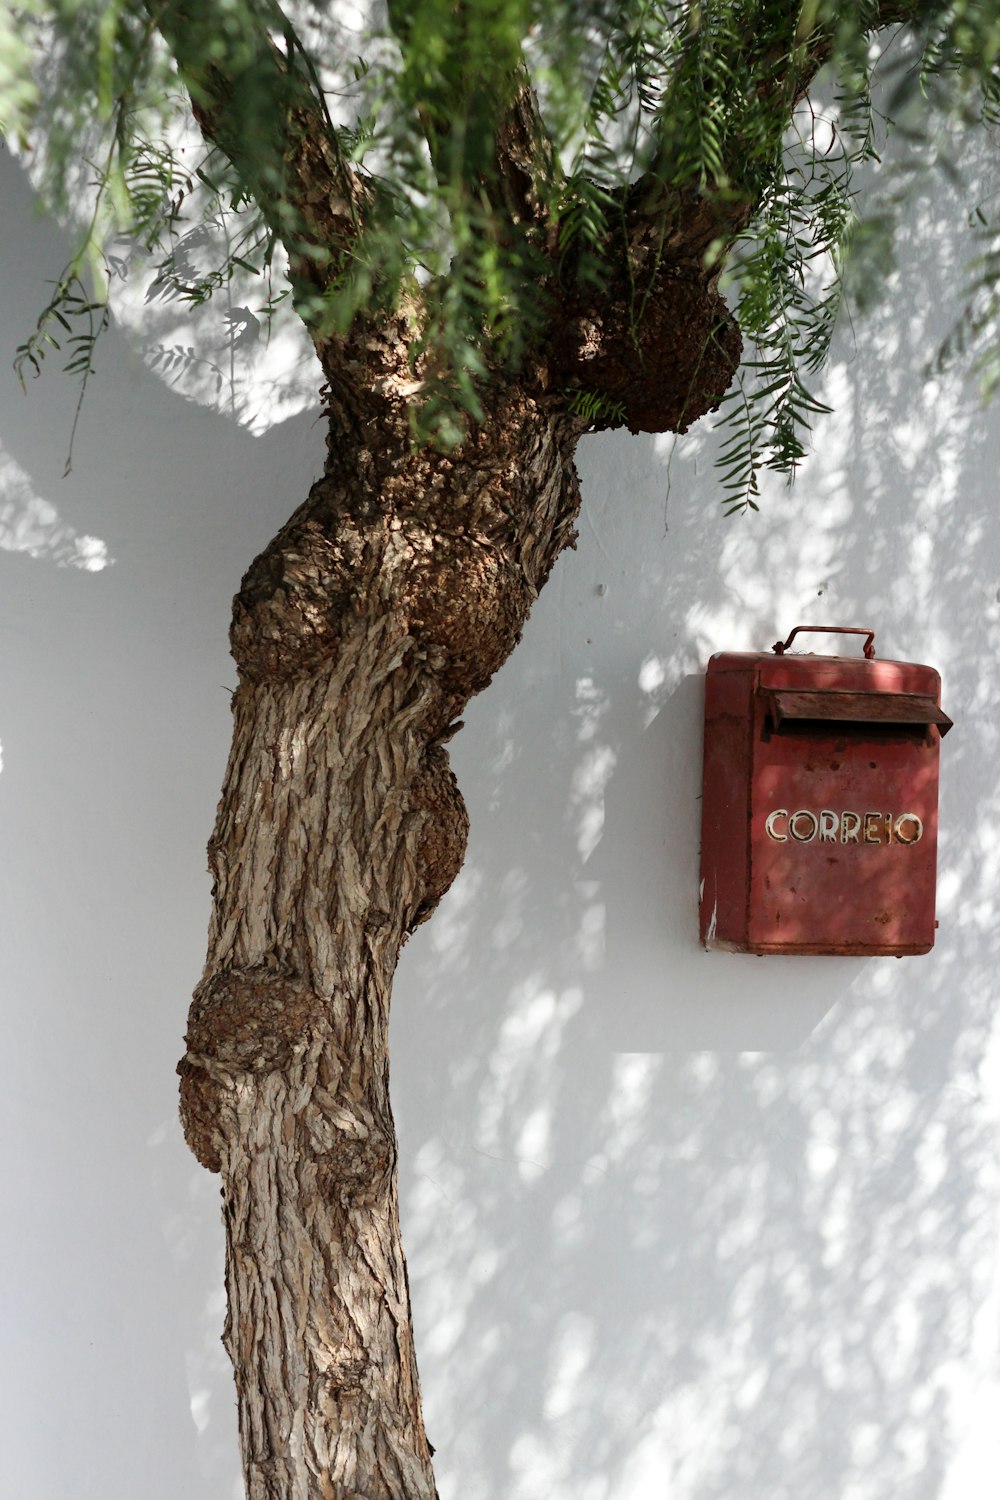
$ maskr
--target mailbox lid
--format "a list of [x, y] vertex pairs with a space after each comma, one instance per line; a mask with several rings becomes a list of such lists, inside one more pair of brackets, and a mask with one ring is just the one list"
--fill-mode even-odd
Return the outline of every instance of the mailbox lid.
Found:
[[809, 723], [876, 725], [937, 726], [942, 737], [953, 725], [930, 693], [885, 692], [875, 689], [849, 690], [811, 687], [806, 689], [771, 689], [767, 695], [771, 718], [776, 728]]
[[860, 692], [928, 696], [939, 706], [941, 686], [940, 675], [934, 668], [924, 664], [886, 660], [870, 660], [856, 656], [835, 656], [788, 652], [781, 656], [766, 653], [718, 653], [709, 660], [708, 675], [736, 673], [748, 675], [758, 687], [779, 690]]

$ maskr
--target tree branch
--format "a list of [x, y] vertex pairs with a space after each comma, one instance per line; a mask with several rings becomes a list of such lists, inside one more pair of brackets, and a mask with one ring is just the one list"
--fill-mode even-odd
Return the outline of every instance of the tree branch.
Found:
[[270, 229], [288, 250], [294, 280], [315, 290], [323, 287], [347, 257], [372, 199], [371, 183], [346, 162], [309, 56], [276, 0], [247, 0], [235, 7], [204, 6], [197, 0], [147, 0], [147, 6], [177, 63], [180, 76], [190, 95], [194, 115], [206, 138], [229, 159], [241, 183], [258, 204]]
[[[701, 7], [691, 6], [692, 30], [660, 114], [659, 147], [653, 167], [628, 190], [629, 216], [635, 233], [656, 238], [667, 255], [683, 246], [685, 254], [701, 255], [715, 239], [731, 243], [748, 224], [759, 200], [762, 176], [767, 174], [797, 105], [806, 95], [819, 70], [832, 58], [841, 7], [816, 0], [762, 0], [748, 8], [745, 23], [731, 34], [728, 46], [715, 47], [711, 57], [711, 78], [731, 78], [738, 92], [742, 83], [746, 107], [730, 113], [726, 132], [719, 141], [712, 181], [685, 166], [683, 131], [691, 120], [704, 121], [704, 110], [697, 108], [692, 94], [705, 83], [703, 76], [694, 77], [702, 35]], [[935, 8], [917, 0], [889, 0], [873, 6], [869, 35], [887, 27], [917, 20]], [[757, 140], [758, 151], [748, 153], [748, 141]]]
[[465, 191], [480, 199], [484, 193], [491, 206], [514, 226], [540, 224], [546, 219], [544, 186], [552, 179], [553, 155], [524, 60], [517, 18], [502, 8], [467, 0], [429, 15], [419, 0], [388, 0], [388, 18], [402, 54], [402, 91], [418, 117], [439, 182], [446, 191]]

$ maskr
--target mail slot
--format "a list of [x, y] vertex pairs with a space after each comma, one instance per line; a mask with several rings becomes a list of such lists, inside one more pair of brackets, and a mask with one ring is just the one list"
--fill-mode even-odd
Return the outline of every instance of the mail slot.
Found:
[[[706, 680], [700, 915], [702, 941], [707, 948], [756, 953], [901, 955], [926, 953], [934, 943], [939, 747], [952, 722], [940, 708], [940, 675], [928, 665], [875, 660], [873, 632], [857, 628], [799, 626], [770, 653], [720, 653], [709, 661]], [[867, 636], [862, 656], [832, 656], [788, 651], [794, 637], [805, 630]]]

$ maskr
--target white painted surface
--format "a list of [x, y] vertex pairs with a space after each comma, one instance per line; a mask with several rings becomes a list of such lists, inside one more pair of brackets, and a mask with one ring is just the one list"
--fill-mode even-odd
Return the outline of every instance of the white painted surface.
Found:
[[[453, 755], [474, 823], [467, 868], [439, 912], [404, 952], [394, 1011], [394, 1086], [401, 1142], [405, 1223], [428, 1421], [444, 1500], [994, 1500], [1000, 1424], [1000, 962], [998, 417], [952, 376], [924, 384], [920, 370], [944, 331], [967, 242], [951, 230], [955, 209], [942, 193], [910, 215], [893, 297], [843, 337], [825, 389], [837, 413], [817, 426], [817, 451], [793, 492], [770, 490], [760, 517], [724, 521], [704, 431], [680, 444], [621, 435], [588, 440], [579, 454], [586, 498], [578, 550], [562, 559], [515, 656], [469, 713]], [[21, 397], [6, 359], [0, 366], [0, 913], [4, 1024], [11, 1064], [2, 1098], [0, 1493], [22, 1500], [228, 1500], [238, 1494], [234, 1407], [222, 1347], [221, 1237], [215, 1181], [186, 1155], [175, 1120], [174, 1063], [201, 954], [209, 900], [203, 857], [228, 741], [228, 602], [247, 563], [303, 495], [319, 464], [323, 434], [307, 413], [253, 434], [161, 384], [131, 345], [111, 334], [85, 409], [70, 479], [60, 479], [75, 391], [53, 373]], [[702, 668], [715, 649], [763, 649], [798, 622], [871, 623], [880, 654], [934, 663], [956, 726], [944, 745], [939, 943], [929, 957], [906, 960], [765, 959], [701, 952], [696, 942]], [[0, 346], [13, 351], [63, 262], [60, 235], [38, 220], [13, 164], [2, 156]]]

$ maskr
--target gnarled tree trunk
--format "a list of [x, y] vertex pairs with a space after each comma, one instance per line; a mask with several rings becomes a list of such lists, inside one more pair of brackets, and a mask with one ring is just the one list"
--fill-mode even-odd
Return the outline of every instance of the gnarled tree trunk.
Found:
[[[392, 976], [405, 936], [431, 912], [462, 866], [468, 819], [444, 749], [465, 705], [509, 655], [555, 559], [571, 539], [580, 497], [572, 457], [584, 421], [569, 414], [571, 391], [590, 390], [633, 429], [680, 431], [720, 401], [739, 358], [739, 334], [716, 289], [698, 237], [668, 263], [640, 240], [619, 246], [625, 273], [591, 304], [568, 292], [550, 347], [520, 378], [483, 383], [484, 416], [457, 451], [444, 454], [414, 445], [407, 402], [420, 388], [408, 361], [408, 324], [387, 314], [338, 341], [316, 340], [328, 381], [330, 429], [326, 470], [303, 505], [249, 569], [235, 602], [231, 644], [239, 670], [233, 744], [210, 854], [215, 882], [208, 960], [191, 1008], [180, 1090], [186, 1135], [199, 1160], [222, 1176], [227, 1235], [228, 1345], [235, 1369], [248, 1500], [428, 1500], [436, 1494], [422, 1419], [398, 1220], [395, 1139], [388, 1093], [388, 1010]], [[633, 312], [637, 286], [654, 312], [637, 329]]]
[[393, 970], [405, 935], [431, 911], [461, 866], [468, 819], [443, 746], [463, 706], [507, 657], [556, 555], [570, 539], [579, 497], [572, 456], [578, 429], [513, 386], [496, 393], [487, 420], [449, 456], [414, 450], [389, 342], [330, 392], [331, 426], [327, 469], [304, 505], [249, 570], [235, 603], [232, 642], [241, 680], [235, 697], [233, 745], [210, 853], [215, 881], [208, 961], [192, 1005], [182, 1074], [182, 1113], [189, 1142], [203, 1164], [221, 1173], [227, 1238], [228, 1345], [235, 1371], [249, 1500], [423, 1500], [436, 1494], [422, 1419], [397, 1208], [396, 1146], [388, 1093], [388, 1007]]

